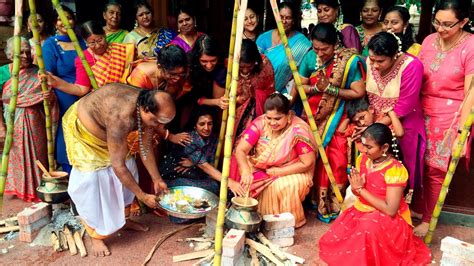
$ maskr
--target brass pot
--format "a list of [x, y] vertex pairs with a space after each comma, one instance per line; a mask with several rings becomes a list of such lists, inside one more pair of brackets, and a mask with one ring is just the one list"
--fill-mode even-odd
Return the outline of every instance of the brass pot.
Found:
[[61, 203], [70, 198], [67, 192], [68, 176], [67, 172], [58, 171], [50, 172], [51, 178], [43, 174], [40, 186], [36, 189], [38, 197], [44, 202], [58, 204], [56, 203]]
[[253, 198], [235, 197], [231, 199], [232, 205], [228, 210], [225, 216], [225, 224], [228, 228], [232, 228], [246, 231], [247, 232], [258, 232], [262, 221], [262, 216], [258, 213], [257, 209], [258, 201]]

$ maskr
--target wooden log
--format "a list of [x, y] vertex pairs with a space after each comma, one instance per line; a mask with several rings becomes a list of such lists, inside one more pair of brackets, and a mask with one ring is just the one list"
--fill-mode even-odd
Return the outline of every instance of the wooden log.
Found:
[[85, 247], [84, 243], [82, 239], [84, 233], [84, 229], [80, 230], [82, 231], [77, 231], [77, 230], [73, 233], [73, 237], [76, 245], [79, 250], [80, 256], [83, 257], [87, 256], [87, 251]]
[[212, 253], [205, 257], [194, 263], [193, 266], [197, 266], [201, 264], [202, 263], [208, 262], [208, 261], [212, 259], [215, 253], [216, 252], [212, 252]]
[[283, 252], [287, 257], [289, 260], [296, 264], [304, 264], [305, 260], [305, 259], [294, 255], [286, 252]]
[[63, 231], [67, 241], [71, 255], [75, 255], [78, 253], [74, 238], [73, 237], [73, 236], [70, 229], [66, 226], [65, 226]]
[[282, 266], [284, 265], [279, 259], [275, 257], [269, 248], [268, 248], [264, 245], [252, 240], [247, 238], [246, 240], [246, 244], [255, 249], [267, 258], [278, 266]]
[[249, 250], [249, 252], [251, 256], [251, 266], [259, 266], [259, 262], [257, 254], [256, 249], [252, 247], [250, 247]]
[[173, 256], [173, 263], [177, 262], [191, 260], [206, 257], [214, 253], [214, 250], [212, 249], [208, 249], [206, 250], [198, 251], [175, 256]]
[[283, 261], [288, 259], [286, 255], [281, 251], [279, 247], [270, 242], [262, 233], [258, 233], [257, 236], [258, 239], [265, 245], [269, 247], [273, 254], [275, 254], [279, 259]]
[[13, 216], [15, 217], [8, 218], [0, 221], [0, 226], [14, 226], [18, 225], [18, 220], [17, 216]]
[[10, 226], [4, 227], [0, 227], [0, 233], [7, 233], [13, 231], [17, 231], [19, 230], [19, 226], [18, 225], [16, 226]]
[[59, 231], [58, 234], [58, 236], [62, 251], [63, 250], [68, 250], [69, 248], [67, 239], [64, 232], [63, 231]]
[[60, 243], [59, 238], [56, 232], [54, 230], [51, 234], [51, 241], [53, 249], [53, 251], [57, 252], [61, 252], [62, 250], [61, 244]]

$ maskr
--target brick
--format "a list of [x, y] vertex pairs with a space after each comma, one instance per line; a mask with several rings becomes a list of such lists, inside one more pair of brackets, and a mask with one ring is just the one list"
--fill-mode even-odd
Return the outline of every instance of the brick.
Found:
[[42, 202], [33, 205], [27, 208], [26, 208], [17, 215], [19, 225], [26, 225], [31, 224], [37, 221], [46, 216], [50, 217], [51, 215], [51, 205], [50, 205], [46, 203]]
[[446, 253], [460, 258], [471, 262], [471, 264], [474, 264], [474, 245], [454, 238], [448, 236], [448, 237], [443, 238], [441, 242], [441, 251], [443, 251], [443, 255]]
[[234, 229], [230, 229], [226, 235], [223, 240], [222, 247], [223, 252], [222, 254], [223, 256], [232, 257], [237, 257], [241, 255], [243, 251], [243, 249], [245, 242], [245, 231], [241, 230]]
[[473, 265], [473, 261], [469, 261], [448, 253], [443, 253], [440, 263], [441, 266], [471, 266]]
[[263, 230], [263, 234], [270, 240], [280, 238], [284, 238], [293, 237], [295, 233], [295, 228], [293, 227], [290, 227], [286, 228], [271, 230]]
[[20, 232], [31, 233], [37, 231], [38, 231], [46, 225], [50, 223], [50, 217], [46, 216], [35, 222], [31, 224], [25, 225], [20, 225]]
[[221, 258], [221, 266], [232, 266], [237, 265], [239, 261], [242, 256], [240, 255], [238, 256], [233, 257], [223, 256]]
[[268, 231], [273, 230], [291, 227], [295, 227], [295, 219], [292, 213], [282, 213], [282, 214], [264, 215], [263, 217], [264, 225], [264, 229]]
[[281, 248], [285, 247], [289, 247], [293, 245], [294, 243], [294, 239], [293, 237], [289, 237], [287, 238], [279, 238], [271, 240], [269, 241], [272, 243], [276, 245]]
[[39, 230], [32, 233], [20, 232], [19, 233], [19, 239], [20, 241], [29, 243], [33, 242], [37, 235], [38, 235], [40, 231]]

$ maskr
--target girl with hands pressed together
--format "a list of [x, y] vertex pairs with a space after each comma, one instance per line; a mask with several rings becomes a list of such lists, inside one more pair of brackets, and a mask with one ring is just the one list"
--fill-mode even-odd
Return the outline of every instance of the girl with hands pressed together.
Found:
[[330, 265], [425, 265], [431, 262], [430, 250], [425, 246], [422, 240], [416, 237], [413, 233], [409, 208], [403, 197], [403, 193], [407, 184], [408, 176], [407, 170], [398, 160], [398, 147], [389, 127], [380, 123], [374, 123], [366, 129], [361, 138], [364, 148], [364, 153], [359, 156], [356, 163], [356, 168], [352, 168], [349, 179], [352, 191], [357, 197], [355, 204], [340, 215], [327, 233], [321, 237], [319, 244], [321, 258]]

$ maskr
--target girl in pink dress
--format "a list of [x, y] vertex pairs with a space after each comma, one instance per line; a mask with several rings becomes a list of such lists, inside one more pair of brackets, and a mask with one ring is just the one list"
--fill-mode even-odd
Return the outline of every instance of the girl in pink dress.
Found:
[[[425, 154], [425, 171], [423, 200], [417, 208], [423, 215], [423, 222], [415, 228], [415, 233], [422, 236], [427, 233], [430, 220], [444, 180], [451, 155], [451, 147], [457, 142], [458, 130], [463, 127], [474, 101], [473, 93], [467, 94], [469, 85], [474, 73], [474, 36], [465, 30], [468, 26], [469, 5], [465, 6], [458, 0], [447, 0], [441, 2], [437, 8], [433, 22], [436, 33], [431, 34], [424, 40], [419, 57], [424, 66], [424, 70], [422, 90], [422, 107], [424, 112], [427, 137], [427, 148]], [[465, 103], [460, 107], [465, 98]]]

